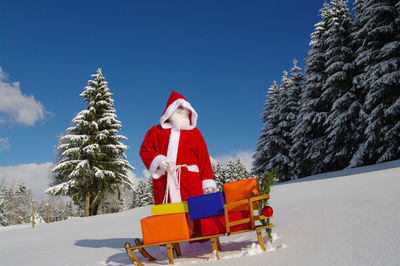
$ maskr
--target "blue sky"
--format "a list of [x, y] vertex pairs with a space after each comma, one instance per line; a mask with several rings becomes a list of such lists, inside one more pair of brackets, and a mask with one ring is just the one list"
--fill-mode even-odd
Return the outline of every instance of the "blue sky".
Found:
[[54, 161], [58, 136], [64, 132], [78, 112], [87, 107], [79, 95], [97, 68], [101, 67], [114, 98], [117, 115], [123, 126], [120, 133], [128, 138], [124, 143], [130, 147], [126, 152], [129, 162], [136, 168], [135, 173], [140, 176], [144, 166], [137, 154], [147, 129], [158, 122], [170, 93], [173, 89], [185, 96], [199, 114], [198, 126], [206, 141], [211, 156], [218, 159], [241, 154], [250, 154], [255, 150], [260, 128], [262, 124], [259, 118], [264, 106], [267, 89], [273, 81], [281, 79], [283, 70], [291, 70], [293, 58], [298, 59], [300, 67], [304, 68], [304, 60], [309, 49], [310, 34], [314, 31], [314, 24], [320, 21], [319, 12], [324, 0], [296, 1], [265, 0], [261, 1], [176, 0], [120, 1], [0, 1], [0, 166], [12, 166], [29, 163], [42, 164]]

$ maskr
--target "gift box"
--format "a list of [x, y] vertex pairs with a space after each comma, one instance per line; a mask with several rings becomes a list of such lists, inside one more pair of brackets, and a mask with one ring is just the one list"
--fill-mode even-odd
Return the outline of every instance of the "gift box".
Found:
[[219, 234], [222, 234], [226, 232], [226, 228], [225, 215], [220, 215], [216, 216], [212, 216], [199, 219], [201, 223], [201, 235], [204, 236]]
[[[226, 204], [241, 200], [250, 198], [250, 197], [259, 195], [258, 187], [256, 178], [248, 178], [250, 179], [245, 179], [227, 183], [226, 182], [223, 186]], [[228, 211], [242, 211], [249, 210], [248, 204], [244, 205], [239, 205], [234, 207], [230, 207]]]
[[[226, 232], [226, 226], [225, 215], [218, 215], [220, 216], [215, 216], [200, 218], [201, 226], [201, 232], [203, 236], [213, 235], [218, 234], [222, 234]], [[250, 213], [247, 211], [239, 211], [237, 212], [231, 212], [228, 214], [229, 222], [231, 222], [247, 218], [250, 218]], [[251, 228], [251, 222], [232, 226], [230, 228], [230, 232], [234, 232]]]
[[187, 202], [181, 202], [177, 203], [173, 203], [161, 204], [151, 206], [151, 212], [152, 216], [169, 214], [180, 213], [187, 213], [188, 211], [188, 206]]
[[225, 214], [224, 213], [224, 206], [225, 202], [224, 197], [222, 192], [213, 193], [187, 198], [189, 213], [191, 219], [197, 219], [205, 217], [221, 215]]
[[190, 230], [185, 213], [180, 213], [176, 214], [172, 214], [162, 215], [147, 217], [141, 220], [141, 224], [143, 240], [143, 244], [151, 244], [179, 240], [184, 240], [190, 238]]

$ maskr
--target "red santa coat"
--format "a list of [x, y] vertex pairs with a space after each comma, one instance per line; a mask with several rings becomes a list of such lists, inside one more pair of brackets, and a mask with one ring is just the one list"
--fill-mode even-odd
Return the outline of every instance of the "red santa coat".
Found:
[[[216, 189], [210, 159], [205, 142], [200, 132], [196, 127], [198, 114], [186, 99], [178, 93], [172, 92], [164, 112], [160, 120], [160, 125], [153, 126], [147, 133], [141, 146], [139, 153], [143, 162], [149, 171], [153, 178], [153, 191], [155, 204], [162, 204], [166, 190], [168, 194], [168, 202], [176, 202], [185, 201], [189, 197], [202, 195], [204, 187], [212, 187]], [[168, 119], [172, 114], [180, 105], [190, 110], [190, 127], [184, 130], [177, 130], [173, 128]], [[176, 175], [169, 178], [167, 191], [167, 173], [160, 170], [159, 165], [165, 159], [178, 166], [182, 166], [180, 170], [180, 184], [179, 184], [177, 171], [174, 171]]]

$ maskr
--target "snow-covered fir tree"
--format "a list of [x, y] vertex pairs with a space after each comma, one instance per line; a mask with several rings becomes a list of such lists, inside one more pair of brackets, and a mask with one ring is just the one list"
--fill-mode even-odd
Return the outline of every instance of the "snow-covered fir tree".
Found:
[[276, 168], [280, 169], [278, 176], [279, 180], [290, 180], [293, 173], [293, 169], [294, 165], [292, 160], [290, 159], [289, 154], [292, 144], [291, 130], [293, 130], [292, 125], [294, 122], [295, 117], [289, 108], [289, 99], [288, 90], [292, 83], [288, 75], [288, 71], [283, 72], [282, 82], [279, 88], [279, 92], [277, 100], [277, 104], [274, 109], [275, 121], [274, 120], [275, 127], [269, 130], [271, 131], [270, 137], [275, 144], [273, 155], [270, 158], [266, 167], [267, 171]]
[[363, 90], [364, 101], [363, 108], [366, 114], [366, 120], [362, 129], [364, 134], [363, 141], [351, 161], [350, 167], [376, 163], [400, 158], [400, 62], [400, 5], [398, 0], [360, 0], [355, 2], [355, 22], [357, 26], [357, 31], [354, 35], [360, 45], [356, 53], [355, 65], [357, 66], [358, 74], [354, 80], [355, 84]]
[[5, 187], [3, 183], [0, 188], [0, 226], [4, 226], [8, 225], [9, 221], [8, 216], [9, 216], [8, 211], [6, 206], [7, 202], [6, 200], [8, 195], [6, 187]]
[[136, 188], [135, 198], [134, 207], [139, 207], [148, 205], [143, 201], [146, 188], [146, 183], [144, 180], [140, 180]]
[[[357, 166], [391, 160], [400, 158], [400, 33], [400, 2], [392, 0], [355, 0], [355, 22], [349, 12], [347, 2], [342, 0], [333, 0], [329, 3], [324, 3], [320, 13], [322, 20], [315, 25], [315, 30], [311, 35], [310, 50], [306, 59], [305, 74], [301, 87], [300, 99], [296, 102], [296, 97], [289, 97], [289, 80], [293, 83], [294, 78], [284, 75], [278, 92], [266, 101], [262, 120], [264, 124], [258, 140], [252, 171], [258, 175], [279, 167], [278, 180], [287, 180], [289, 176], [297, 178], [313, 174], [342, 169], [348, 166]], [[288, 115], [292, 102], [299, 107], [295, 126], [292, 125]], [[290, 150], [288, 156], [286, 150], [288, 146]], [[289, 131], [291, 138], [286, 138]]]
[[152, 177], [143, 180], [140, 180], [136, 188], [136, 194], [135, 198], [134, 207], [141, 207], [143, 206], [154, 205], [154, 200], [152, 184]]
[[134, 169], [126, 159], [125, 151], [128, 147], [120, 141], [128, 139], [117, 132], [122, 128], [121, 122], [117, 120], [116, 111], [113, 106], [114, 102], [112, 95], [104, 78], [101, 69], [98, 69], [97, 73], [91, 76], [95, 79], [88, 81], [88, 85], [80, 95], [88, 105], [87, 109], [80, 111], [72, 121], [73, 125], [66, 130], [67, 134], [61, 137], [57, 148], [61, 154], [57, 161], [56, 165], [52, 170], [55, 175], [55, 185], [46, 191], [53, 195], [67, 195], [71, 196], [75, 203], [84, 209], [84, 216], [96, 215], [100, 204], [107, 193], [118, 193], [120, 185], [131, 186], [130, 182], [127, 175], [127, 169]]
[[120, 190], [119, 188], [120, 193], [107, 193], [104, 198], [104, 199], [99, 206], [99, 208], [98, 213], [102, 214], [103, 213], [114, 213], [124, 211], [129, 209], [133, 207], [133, 191], [132, 187], [128, 187], [120, 186]]
[[301, 87], [303, 79], [303, 76], [301, 72], [301, 68], [297, 64], [298, 61], [295, 58], [293, 61], [293, 67], [290, 73], [290, 81], [289, 85], [287, 89], [287, 105], [286, 109], [287, 111], [286, 118], [289, 125], [288, 128], [288, 138], [289, 144], [287, 149], [289, 162], [288, 165], [288, 173], [287, 179], [294, 179], [298, 177], [296, 173], [296, 169], [297, 165], [301, 163], [299, 159], [292, 154], [292, 148], [294, 145], [294, 140], [293, 131], [294, 131], [299, 113], [300, 98], [301, 92]]
[[154, 205], [153, 185], [153, 178], [148, 178], [146, 181], [145, 192], [144, 190], [143, 200], [146, 204], [147, 205]]
[[368, 115], [365, 113], [363, 103], [364, 103], [367, 92], [363, 85], [365, 79], [366, 71], [368, 68], [368, 56], [366, 56], [368, 52], [364, 42], [366, 38], [367, 32], [361, 23], [366, 23], [365, 19], [361, 22], [362, 15], [364, 8], [365, 0], [355, 0], [353, 11], [354, 11], [353, 28], [351, 36], [352, 40], [352, 46], [354, 53], [354, 59], [353, 63], [354, 67], [354, 75], [352, 85], [352, 90], [358, 97], [361, 107], [358, 115], [357, 124], [358, 139], [355, 138], [357, 150], [354, 152], [348, 166], [359, 166], [363, 165], [362, 144], [365, 143], [366, 137], [365, 130], [367, 126], [367, 121]]
[[249, 178], [250, 178], [250, 174], [246, 167], [246, 166], [240, 157], [241, 156], [237, 156], [235, 162], [234, 161], [236, 172], [236, 176], [238, 176], [238, 180]]
[[221, 162], [217, 161], [217, 162], [212, 164], [212, 168], [215, 182], [216, 182], [217, 187], [218, 191], [223, 191], [223, 184], [225, 183], [224, 168]]
[[239, 156], [235, 159], [236, 160], [230, 159], [228, 162], [224, 171], [224, 183], [232, 182], [235, 181], [247, 178], [249, 178], [249, 174], [246, 168], [246, 167]]
[[357, 147], [355, 139], [359, 139], [357, 130], [359, 114], [361, 108], [361, 104], [355, 93], [352, 89], [352, 80], [354, 75], [353, 58], [354, 53], [351, 46], [352, 42], [351, 36], [352, 26], [351, 16], [348, 9], [347, 2], [342, 0], [334, 0], [325, 6], [328, 10], [328, 15], [324, 16], [325, 24], [326, 25], [324, 35], [326, 50], [324, 55], [326, 79], [320, 101], [329, 108], [328, 114], [324, 123], [326, 130], [324, 137], [327, 143], [324, 147], [327, 147], [323, 161], [323, 169], [319, 170], [323, 172], [337, 170], [345, 168], [348, 164], [353, 154]]
[[320, 99], [327, 76], [325, 70], [326, 36], [326, 19], [329, 13], [329, 6], [325, 3], [323, 8], [320, 11], [322, 19], [319, 23], [315, 24], [315, 30], [311, 35], [311, 39], [310, 44], [311, 48], [306, 59], [305, 74], [301, 95], [299, 115], [294, 131], [294, 141], [299, 147], [297, 151], [293, 152], [297, 156], [301, 156], [302, 160], [302, 164], [296, 170], [297, 174], [301, 177], [320, 172], [324, 169], [322, 162], [327, 148], [327, 144], [324, 138], [326, 130], [325, 122], [329, 111], [329, 103], [323, 103]]
[[274, 138], [272, 137], [273, 131], [276, 125], [276, 106], [278, 105], [279, 87], [275, 80], [272, 85], [268, 88], [267, 99], [264, 104], [264, 110], [261, 115], [261, 119], [263, 126], [260, 132], [261, 132], [258, 138], [257, 146], [255, 154], [253, 156], [252, 169], [252, 173], [262, 175], [268, 171], [267, 166], [269, 161], [275, 153], [277, 144], [274, 142]]
[[14, 210], [16, 215], [20, 221], [26, 221], [28, 216], [29, 218], [31, 215], [31, 210], [32, 192], [24, 182], [20, 182], [15, 186], [14, 191], [15, 208]]
[[12, 224], [23, 223], [29, 223], [32, 212], [31, 206], [32, 202], [32, 193], [28, 186], [22, 181], [18, 180], [11, 185], [10, 186], [2, 184], [0, 191], [0, 224], [4, 226]]

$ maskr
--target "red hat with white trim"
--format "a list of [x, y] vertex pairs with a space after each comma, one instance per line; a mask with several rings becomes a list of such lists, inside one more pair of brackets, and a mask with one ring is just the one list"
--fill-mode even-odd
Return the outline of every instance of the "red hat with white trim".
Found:
[[160, 119], [160, 124], [162, 128], [167, 129], [172, 127], [171, 123], [169, 123], [168, 119], [179, 106], [181, 106], [189, 110], [190, 112], [190, 127], [187, 129], [192, 129], [196, 127], [197, 123], [198, 114], [197, 113], [191, 105], [185, 98], [185, 97], [178, 93], [179, 92], [172, 91], [172, 92], [167, 102], [167, 103], [166, 107]]

